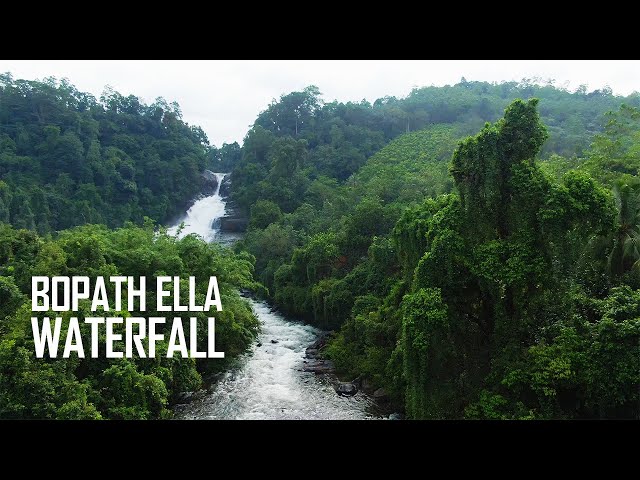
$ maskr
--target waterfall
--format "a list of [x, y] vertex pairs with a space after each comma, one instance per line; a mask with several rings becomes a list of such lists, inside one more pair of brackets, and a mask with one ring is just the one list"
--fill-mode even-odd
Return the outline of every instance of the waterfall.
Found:
[[179, 235], [179, 239], [191, 233], [196, 233], [208, 242], [212, 242], [219, 236], [220, 228], [220, 219], [225, 215], [226, 209], [226, 203], [220, 195], [220, 188], [226, 173], [214, 173], [218, 182], [216, 189], [213, 195], [203, 197], [196, 201], [186, 213], [185, 217], [167, 231], [174, 236], [177, 232], [180, 225], [183, 221], [185, 225]]

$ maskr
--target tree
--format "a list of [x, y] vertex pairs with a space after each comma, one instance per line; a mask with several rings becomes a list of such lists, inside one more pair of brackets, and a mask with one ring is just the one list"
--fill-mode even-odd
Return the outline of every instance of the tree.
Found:
[[615, 284], [624, 281], [636, 286], [640, 286], [640, 183], [629, 184], [623, 181], [618, 181], [614, 186], [613, 191], [617, 212], [615, 223], [615, 228], [603, 235], [597, 236], [592, 239], [588, 259], [597, 263], [599, 259], [605, 259], [604, 268], [611, 281]]
[[[205, 168], [206, 138], [201, 129], [189, 126], [180, 119], [179, 107], [159, 100], [150, 107], [133, 95], [125, 97], [107, 87], [99, 102], [90, 95], [78, 91], [67, 81], [50, 78], [42, 82], [6, 79], [0, 88], [0, 175], [11, 195], [10, 204], [5, 197], [0, 202], [0, 219], [9, 210], [9, 221], [15, 225], [37, 229], [41, 234], [93, 221], [104, 222], [113, 227], [130, 220], [142, 224], [144, 215], [151, 214], [160, 222], [184, 211], [185, 205], [200, 192], [202, 184], [201, 172]], [[86, 198], [90, 190], [91, 199]]]
[[252, 205], [249, 226], [251, 228], [263, 229], [282, 218], [282, 213], [278, 205], [271, 201], [267, 200], [260, 200]]
[[[478, 135], [463, 141], [454, 153], [451, 170], [461, 200], [451, 202], [427, 219], [425, 252], [417, 266], [411, 294], [406, 296], [402, 303], [406, 313], [403, 319], [402, 349], [406, 359], [405, 368], [408, 412], [412, 417], [460, 417], [467, 402], [500, 382], [506, 366], [523, 359], [522, 345], [529, 345], [548, 320], [549, 312], [563, 307], [549, 299], [548, 293], [554, 290], [560, 299], [568, 287], [555, 262], [555, 255], [559, 244], [569, 245], [567, 234], [580, 227], [583, 234], [598, 233], [610, 228], [613, 212], [610, 195], [587, 178], [570, 174], [562, 185], [555, 185], [539, 171], [534, 159], [547, 135], [536, 110], [537, 100], [525, 102], [516, 100], [506, 109], [504, 117], [493, 125], [486, 125]], [[436, 310], [419, 311], [424, 295], [440, 299]], [[587, 237], [582, 237], [582, 249], [586, 244]]]
[[290, 137], [277, 138], [270, 147], [268, 156], [271, 166], [271, 173], [270, 177], [274, 179], [278, 177], [289, 177], [297, 170], [304, 168], [307, 155], [307, 142], [304, 140], [295, 140]]
[[586, 155], [586, 160], [583, 167], [596, 178], [612, 186], [617, 181], [633, 181], [633, 177], [637, 176], [640, 171], [640, 109], [623, 103], [617, 112], [608, 112], [606, 116], [607, 122], [603, 132], [595, 136]]
[[321, 103], [319, 98], [320, 92], [318, 88], [314, 85], [306, 87], [302, 92], [293, 92], [286, 95], [282, 95], [279, 101], [274, 100], [270, 106], [263, 112], [258, 117], [255, 124], [283, 135], [290, 135], [297, 137], [302, 130], [311, 122], [316, 112], [320, 107]]

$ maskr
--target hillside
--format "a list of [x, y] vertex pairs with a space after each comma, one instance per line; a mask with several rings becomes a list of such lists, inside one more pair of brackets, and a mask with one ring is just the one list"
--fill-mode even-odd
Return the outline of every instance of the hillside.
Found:
[[13, 80], [9, 74], [0, 75], [0, 221], [45, 233], [84, 224], [101, 223], [115, 228], [130, 220], [140, 225], [145, 215], [163, 223], [181, 213], [202, 187], [201, 172], [205, 169], [207, 140], [201, 129], [189, 126], [182, 120], [178, 104], [167, 104], [161, 97], [148, 106], [132, 95], [126, 97], [107, 89], [100, 99], [79, 91], [68, 82], [49, 79], [42, 81]]
[[[346, 378], [365, 379], [412, 418], [580, 418], [637, 416], [638, 350], [638, 331], [635, 319], [639, 257], [635, 245], [638, 230], [637, 129], [638, 96], [616, 97], [607, 91], [570, 93], [549, 87], [461, 83], [456, 86], [415, 90], [408, 98], [367, 104], [321, 105], [312, 89], [286, 96], [262, 113], [246, 137], [243, 153], [233, 172], [236, 199], [250, 211], [251, 223], [246, 238], [236, 246], [257, 256], [256, 274], [280, 309], [323, 328], [339, 330], [325, 351]], [[540, 99], [512, 102], [502, 119], [486, 125], [512, 94], [538, 94]], [[313, 109], [294, 108], [289, 118], [283, 112], [297, 94]], [[597, 345], [609, 344], [613, 337], [617, 346], [599, 353]], [[617, 361], [616, 378], [602, 375]], [[393, 139], [372, 153], [374, 141]], [[629, 314], [614, 314], [621, 303]], [[295, 128], [286, 128], [287, 119], [295, 119]]]

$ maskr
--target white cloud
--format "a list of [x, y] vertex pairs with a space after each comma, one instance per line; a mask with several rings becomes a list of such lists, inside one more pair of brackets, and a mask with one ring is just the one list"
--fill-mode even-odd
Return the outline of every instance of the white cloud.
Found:
[[124, 95], [134, 94], [149, 102], [160, 96], [180, 104], [186, 122], [202, 126], [212, 143], [219, 146], [224, 142], [241, 141], [249, 126], [273, 98], [311, 84], [318, 85], [326, 100], [358, 101], [364, 98], [371, 101], [386, 95], [405, 96], [415, 86], [441, 85], [457, 83], [463, 76], [468, 80], [496, 81], [538, 77], [555, 79], [557, 86], [567, 82], [572, 89], [586, 83], [590, 90], [609, 85], [616, 94], [626, 95], [640, 89], [640, 61], [350, 61], [64, 61], [16, 61], [0, 60], [0, 72], [10, 71], [15, 78], [31, 79], [52, 76], [69, 79], [79, 90], [89, 92], [98, 97], [107, 83]]

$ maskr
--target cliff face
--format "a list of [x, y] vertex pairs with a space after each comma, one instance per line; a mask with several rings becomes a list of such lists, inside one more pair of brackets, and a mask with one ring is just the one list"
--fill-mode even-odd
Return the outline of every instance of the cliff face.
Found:
[[220, 188], [219, 194], [227, 201], [231, 191], [231, 174], [226, 174], [221, 183]]
[[205, 170], [202, 174], [203, 182], [203, 187], [202, 192], [206, 195], [211, 195], [215, 194], [218, 188], [218, 181], [217, 177], [214, 173], [209, 170]]
[[227, 201], [226, 206], [226, 215], [220, 219], [220, 231], [223, 233], [240, 233], [246, 231], [248, 224], [248, 217], [247, 213], [237, 206], [233, 201], [229, 200], [229, 195], [232, 187], [230, 175], [226, 175], [221, 182], [219, 194]]

